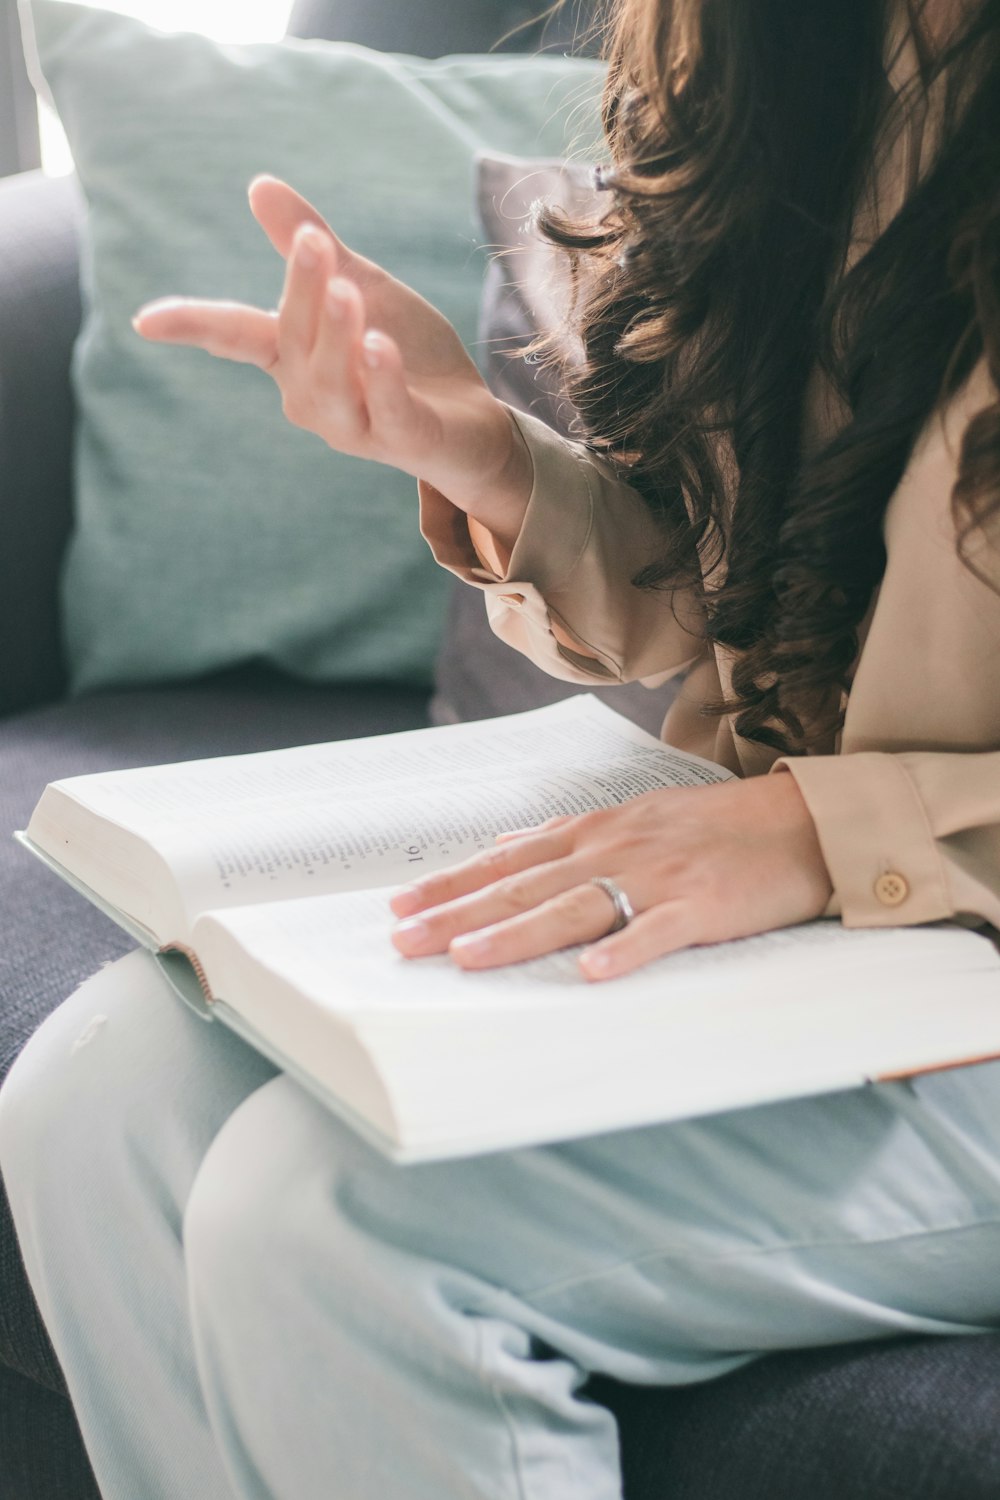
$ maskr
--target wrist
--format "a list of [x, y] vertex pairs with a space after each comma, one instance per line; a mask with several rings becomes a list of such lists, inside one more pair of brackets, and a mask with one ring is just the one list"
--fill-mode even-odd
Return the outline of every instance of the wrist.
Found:
[[477, 412], [471, 412], [468, 434], [460, 452], [445, 455], [442, 465], [427, 465], [419, 475], [452, 504], [487, 531], [500, 545], [500, 551], [509, 555], [523, 524], [534, 480], [533, 465], [529, 450], [508, 408], [484, 389], [480, 394], [484, 403]]
[[533, 485], [533, 465], [530, 453], [519, 428], [510, 411], [503, 403], [495, 401], [495, 410], [498, 426], [497, 457], [478, 483], [475, 495], [466, 510], [470, 518], [489, 531], [502, 552], [509, 556], [523, 524]]

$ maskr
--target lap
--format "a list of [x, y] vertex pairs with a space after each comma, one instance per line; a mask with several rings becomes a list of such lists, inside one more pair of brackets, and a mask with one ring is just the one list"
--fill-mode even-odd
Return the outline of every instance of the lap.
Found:
[[328, 1264], [348, 1296], [370, 1296], [372, 1284], [404, 1286], [415, 1267], [443, 1269], [448, 1292], [467, 1311], [507, 1315], [590, 1370], [656, 1383], [722, 1371], [754, 1352], [899, 1334], [979, 1331], [1000, 1321], [1000, 1298], [992, 1268], [1000, 1251], [1000, 1067], [971, 1070], [924, 1098], [908, 1084], [858, 1091], [556, 1146], [401, 1168], [383, 1160], [291, 1081], [280, 1076], [253, 1095], [220, 1131], [201, 1168], [186, 1229], [223, 1275], [236, 1263], [256, 1278], [254, 1297], [265, 1301], [275, 1265]]
[[1000, 1247], [1000, 1065], [983, 1065], [908, 1084], [893, 1084], [580, 1141], [460, 1161], [398, 1168], [382, 1160], [322, 1107], [221, 1027], [200, 1022], [167, 990], [148, 956], [135, 954], [96, 976], [44, 1025], [17, 1065], [0, 1104], [0, 1139], [5, 1171], [38, 1158], [41, 1139], [53, 1172], [118, 1170], [123, 1143], [141, 1141], [143, 1156], [185, 1160], [175, 1173], [197, 1212], [199, 1241], [216, 1235], [231, 1255], [234, 1237], [263, 1266], [330, 1245], [330, 1266], [382, 1256], [387, 1268], [423, 1259], [513, 1297], [540, 1337], [573, 1338], [582, 1362], [603, 1369], [607, 1349], [628, 1347], [639, 1379], [643, 1361], [684, 1340], [714, 1351], [770, 1348], [907, 1331], [949, 1331], [987, 1326], [1000, 1318], [990, 1267]]
[[89, 1197], [104, 1196], [102, 1182], [140, 1164], [171, 1183], [171, 1190], [182, 1199], [214, 1134], [242, 1100], [275, 1075], [275, 1068], [220, 1026], [202, 1021], [175, 996], [149, 954], [138, 950], [97, 972], [52, 1013], [29, 1040], [0, 1090], [0, 1164], [14, 1209], [22, 1195], [50, 1192], [60, 1201], [66, 1218], [89, 1198], [85, 1183], [96, 1187]]

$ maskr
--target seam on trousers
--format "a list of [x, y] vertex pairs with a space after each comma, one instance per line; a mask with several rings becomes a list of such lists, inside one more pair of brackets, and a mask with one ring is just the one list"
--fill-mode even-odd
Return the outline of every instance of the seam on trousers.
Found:
[[512, 1457], [512, 1464], [519, 1500], [529, 1500], [525, 1485], [515, 1424], [498, 1386], [486, 1370], [484, 1354], [484, 1342], [482, 1322], [477, 1316], [475, 1331], [476, 1337], [476, 1359], [477, 1369], [481, 1382], [488, 1388], [502, 1420], [509, 1439]]
[[598, 1270], [547, 1283], [537, 1288], [520, 1290], [513, 1293], [519, 1300], [538, 1304], [548, 1297], [569, 1289], [598, 1282], [623, 1270], [657, 1261], [680, 1261], [696, 1258], [702, 1264], [716, 1264], [806, 1249], [861, 1248], [982, 1228], [1000, 1228], [1000, 1215], [959, 1221], [930, 1228], [864, 1238], [858, 1235], [831, 1239], [817, 1239], [789, 1240], [771, 1245], [750, 1246], [720, 1254], [703, 1253], [699, 1250], [679, 1250], [666, 1247], [617, 1261]]

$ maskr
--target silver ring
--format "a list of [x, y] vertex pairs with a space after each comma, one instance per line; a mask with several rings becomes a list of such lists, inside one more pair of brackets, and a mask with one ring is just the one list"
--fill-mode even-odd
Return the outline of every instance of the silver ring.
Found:
[[615, 913], [614, 922], [608, 930], [608, 935], [619, 931], [626, 927], [634, 918], [636, 914], [626, 894], [613, 880], [607, 877], [600, 876], [591, 878], [590, 883], [600, 888], [609, 897], [613, 904]]

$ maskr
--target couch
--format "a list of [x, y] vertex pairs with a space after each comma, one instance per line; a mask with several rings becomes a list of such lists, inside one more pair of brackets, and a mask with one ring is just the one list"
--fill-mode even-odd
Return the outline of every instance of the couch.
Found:
[[[293, 681], [253, 663], [206, 680], [67, 699], [55, 586], [71, 516], [70, 461], [73, 413], [67, 370], [80, 312], [77, 278], [79, 205], [73, 183], [28, 173], [0, 182], [0, 757], [0, 1079], [37, 1023], [82, 979], [129, 946], [123, 934], [25, 858], [8, 836], [25, 822], [45, 782], [73, 773], [411, 728], [431, 721], [508, 711], [553, 699], [566, 691], [491, 639], [465, 595], [454, 600], [435, 698], [417, 686], [377, 684], [330, 688]], [[626, 1500], [994, 1500], [1000, 1493], [1000, 1334], [960, 1339], [842, 1347], [771, 1356], [723, 1380], [678, 1391], [632, 1390], [595, 1380], [590, 1394], [613, 1407], [621, 1428]], [[97, 1494], [59, 1369], [26, 1284], [6, 1203], [0, 1193], [0, 1494], [7, 1500], [89, 1500]], [[333, 37], [426, 56], [449, 50], [562, 45], [579, 8], [571, 5], [553, 30], [531, 20], [536, 6], [511, 0], [305, 0], [292, 12], [291, 34]], [[622, 706], [651, 723], [662, 709], [631, 695]]]

